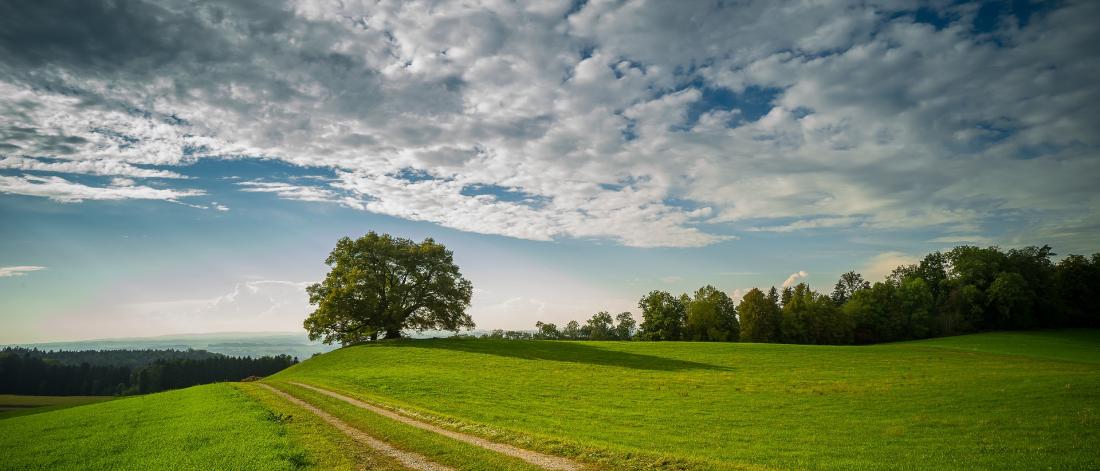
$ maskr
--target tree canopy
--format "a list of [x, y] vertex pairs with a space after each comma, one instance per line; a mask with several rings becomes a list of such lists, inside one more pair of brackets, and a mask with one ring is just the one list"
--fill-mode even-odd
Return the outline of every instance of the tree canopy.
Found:
[[709, 341], [738, 341], [740, 334], [740, 328], [735, 305], [731, 298], [725, 293], [710, 285], [706, 285], [695, 292], [693, 297], [686, 301], [685, 336], [688, 340]]
[[451, 251], [429, 237], [420, 243], [386, 234], [372, 232], [358, 239], [341, 238], [324, 263], [332, 267], [323, 281], [307, 287], [310, 304], [318, 307], [303, 323], [311, 340], [322, 339], [326, 343], [338, 342], [345, 344], [377, 339], [380, 332], [387, 338], [400, 338], [404, 329], [422, 330], [433, 329], [458, 331], [463, 328], [474, 328], [474, 323], [467, 313], [472, 293], [472, 284], [462, 276]]
[[640, 327], [638, 335], [644, 340], [681, 340], [686, 309], [683, 300], [674, 296], [667, 292], [654, 290], [641, 298], [638, 305], [642, 312], [643, 321]]
[[754, 288], [745, 293], [736, 306], [728, 295], [711, 285], [677, 296], [665, 291], [652, 291], [638, 300], [643, 320], [632, 336], [634, 324], [629, 313], [620, 314], [613, 329], [610, 314], [601, 311], [584, 325], [572, 320], [558, 335], [554, 325], [536, 324], [543, 331], [538, 338], [609, 340], [674, 340], [772, 342], [818, 344], [862, 344], [917, 339], [992, 330], [1073, 327], [1100, 327], [1100, 253], [1091, 256], [1069, 255], [1055, 263], [1052, 247], [1044, 245], [1003, 250], [998, 247], [960, 246], [948, 251], [928, 253], [919, 263], [897, 267], [884, 280], [871, 284], [854, 270], [841, 275], [830, 295], [816, 292], [806, 283], [766, 290]]

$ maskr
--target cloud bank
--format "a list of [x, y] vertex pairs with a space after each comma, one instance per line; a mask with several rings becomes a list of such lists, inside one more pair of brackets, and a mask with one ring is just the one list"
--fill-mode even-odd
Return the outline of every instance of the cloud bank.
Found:
[[[271, 193], [278, 198], [331, 203], [467, 231], [538, 240], [591, 237], [639, 247], [692, 247], [729, 240], [741, 231], [788, 232], [829, 230], [926, 231], [939, 241], [960, 233], [979, 241], [995, 229], [1009, 237], [1052, 236], [1051, 243], [1089, 245], [1100, 222], [1100, 131], [1100, 57], [1088, 51], [1100, 41], [1098, 2], [1069, 1], [1028, 10], [935, 2], [918, 10], [894, 1], [787, 4], [757, 0], [728, 6], [689, 2], [349, 2], [236, 0], [207, 5], [180, 1], [65, 2], [14, 0], [0, 8], [0, 172], [0, 192], [47, 197], [60, 201], [142, 198], [175, 200], [204, 194], [202, 189], [180, 188], [179, 168], [203, 159], [276, 158], [296, 165], [334, 168], [338, 178], [307, 187], [293, 182], [243, 182], [240, 191]], [[168, 180], [164, 188], [149, 184], [89, 186], [47, 172]]]

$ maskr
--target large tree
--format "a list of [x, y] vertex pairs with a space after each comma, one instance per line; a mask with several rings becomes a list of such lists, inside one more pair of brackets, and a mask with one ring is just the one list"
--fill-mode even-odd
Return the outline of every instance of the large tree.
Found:
[[614, 326], [614, 319], [607, 311], [601, 311], [596, 314], [586, 322], [586, 324], [582, 329], [587, 331], [587, 338], [591, 340], [609, 340], [613, 339], [615, 335]]
[[617, 324], [615, 328], [615, 337], [619, 340], [630, 340], [633, 338], [636, 328], [636, 322], [630, 312], [621, 312], [616, 317]]
[[704, 341], [738, 341], [740, 329], [736, 313], [736, 306], [727, 294], [708, 284], [696, 291], [693, 298], [686, 301], [685, 338], [689, 340]]
[[744, 295], [740, 303], [737, 307], [737, 312], [740, 317], [740, 340], [747, 342], [774, 342], [779, 340], [778, 332], [780, 319], [777, 290], [773, 287], [767, 296], [760, 289], [754, 288]]
[[681, 340], [682, 336], [685, 314], [685, 306], [683, 301], [667, 292], [654, 290], [641, 298], [638, 305], [642, 312], [643, 321], [639, 329], [639, 337], [644, 340]]
[[866, 289], [870, 289], [870, 285], [858, 272], [851, 271], [842, 274], [835, 286], [831, 298], [837, 306], [841, 306], [850, 299], [855, 292]]
[[1094, 254], [1090, 259], [1080, 255], [1070, 255], [1058, 263], [1054, 277], [1057, 302], [1065, 314], [1065, 325], [1083, 327], [1100, 327], [1100, 254]]
[[988, 301], [999, 317], [993, 320], [992, 325], [1001, 328], [1023, 328], [1032, 327], [1031, 309], [1035, 295], [1028, 285], [1024, 277], [1018, 273], [1008, 272], [1001, 272], [986, 291]]
[[331, 269], [323, 281], [307, 287], [310, 303], [318, 308], [305, 320], [304, 325], [312, 340], [322, 338], [325, 343], [339, 342], [345, 344], [377, 339], [380, 332], [390, 339], [401, 337], [403, 329], [423, 330], [430, 329], [455, 330], [475, 327], [466, 310], [470, 303], [473, 285], [461, 275], [450, 251], [430, 238], [418, 243], [407, 239], [371, 232], [359, 239], [341, 238], [325, 262]]

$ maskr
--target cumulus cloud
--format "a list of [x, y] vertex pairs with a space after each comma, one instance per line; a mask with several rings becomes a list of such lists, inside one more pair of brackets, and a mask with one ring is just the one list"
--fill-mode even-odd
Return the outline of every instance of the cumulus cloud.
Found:
[[12, 277], [23, 276], [27, 273], [46, 269], [48, 267], [38, 266], [9, 266], [7, 267], [0, 267], [0, 277]]
[[795, 284], [798, 280], [806, 277], [809, 275], [807, 271], [800, 271], [793, 273], [785, 279], [782, 285], [783, 289], [789, 287]]
[[103, 187], [86, 185], [55, 176], [42, 177], [29, 175], [15, 176], [0, 176], [0, 193], [46, 197], [62, 203], [73, 203], [88, 200], [116, 200], [135, 199], [175, 201], [180, 198], [203, 195], [204, 191], [191, 189], [187, 190], [165, 189], [136, 185], [131, 179], [114, 180], [110, 186]]
[[[340, 178], [312, 185], [241, 185], [240, 190], [271, 193], [283, 199], [333, 203], [464, 230], [540, 240], [568, 237], [609, 239], [630, 246], [699, 246], [721, 241], [742, 230], [785, 232], [820, 229], [912, 230], [983, 236], [990, 225], [1007, 226], [1013, 237], [1043, 229], [1080, 242], [1100, 221], [1100, 195], [1093, 189], [1100, 170], [1098, 120], [1100, 59], [1088, 49], [1100, 40], [1097, 2], [1067, 1], [1022, 18], [1003, 12], [992, 29], [978, 30], [974, 5], [932, 5], [944, 24], [923, 23], [905, 2], [779, 4], [766, 1], [740, 2], [734, 6], [676, 2], [587, 2], [573, 10], [570, 2], [396, 2], [232, 1], [198, 5], [181, 1], [134, 1], [115, 4], [14, 1], [0, 4], [0, 54], [0, 168], [145, 178], [176, 178], [179, 174], [140, 165], [186, 165], [199, 159], [261, 157], [336, 169]], [[480, 185], [506, 189], [527, 199], [511, 200], [467, 191]], [[1018, 223], [1020, 214], [1034, 215], [1040, 223]], [[401, 178], [408, 170], [424, 178]]]
[[45, 161], [32, 158], [15, 156], [0, 157], [0, 169], [8, 169], [28, 171], [37, 171], [112, 176], [119, 176], [137, 178], [185, 178], [178, 173], [164, 170], [147, 169], [134, 166], [120, 160], [108, 159], [68, 161]]
[[872, 257], [858, 270], [868, 281], [873, 282], [882, 281], [895, 269], [900, 266], [913, 264], [921, 261], [918, 257], [898, 251], [891, 251], [878, 254]]
[[463, 191], [470, 186], [459, 179], [430, 179], [409, 180], [391, 175], [366, 172], [340, 174], [340, 180], [334, 186], [360, 196], [358, 200], [344, 200], [346, 204], [370, 211], [415, 220], [429, 221], [464, 231], [504, 235], [535, 240], [551, 240], [558, 236], [610, 238], [631, 246], [697, 246], [706, 245], [722, 238], [685, 225], [694, 217], [654, 201], [651, 188], [625, 187], [614, 192], [599, 191], [592, 185], [575, 183], [567, 201], [552, 199], [529, 201], [503, 201], [490, 194], [467, 194]]

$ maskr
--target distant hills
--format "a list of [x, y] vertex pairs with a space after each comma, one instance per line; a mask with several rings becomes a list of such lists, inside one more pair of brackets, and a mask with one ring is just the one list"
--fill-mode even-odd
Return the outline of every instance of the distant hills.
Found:
[[316, 353], [327, 352], [339, 347], [309, 340], [305, 333], [283, 332], [270, 332], [268, 333], [226, 333], [180, 334], [150, 337], [100, 339], [77, 341], [18, 344], [10, 345], [47, 350], [63, 350], [67, 351], [96, 350], [145, 349], [165, 350], [169, 349], [180, 350], [195, 349], [239, 357], [243, 356], [258, 357], [284, 354], [301, 359], [306, 359]]
[[[216, 333], [176, 334], [160, 336], [38, 343], [17, 343], [6, 346], [70, 351], [93, 350], [149, 349], [162, 350], [204, 350], [236, 357], [249, 356], [254, 358], [284, 354], [304, 360], [317, 353], [323, 353], [339, 348], [339, 345], [326, 345], [318, 341], [310, 341], [305, 333], [291, 332], [226, 332]], [[447, 331], [426, 331], [422, 333], [411, 332], [409, 336], [415, 338], [450, 337], [454, 333]], [[477, 336], [489, 332], [481, 330], [464, 331], [463, 334]]]

